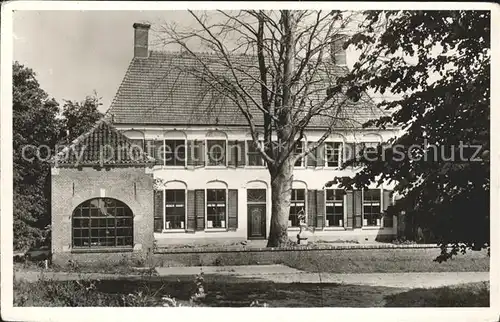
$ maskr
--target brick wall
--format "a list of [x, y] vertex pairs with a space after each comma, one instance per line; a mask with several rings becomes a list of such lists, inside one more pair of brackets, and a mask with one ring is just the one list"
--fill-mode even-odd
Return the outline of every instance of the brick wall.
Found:
[[111, 257], [116, 257], [112, 252], [102, 253], [101, 255], [91, 256], [78, 253], [72, 249], [71, 237], [72, 233], [72, 212], [81, 203], [89, 199], [103, 197], [114, 198], [123, 202], [130, 207], [134, 215], [134, 245], [133, 252], [123, 253], [117, 257], [128, 256], [134, 256], [138, 254], [146, 253], [153, 248], [153, 179], [152, 174], [147, 174], [144, 167], [119, 167], [99, 170], [89, 167], [84, 167], [80, 169], [72, 168], [62, 168], [52, 169], [52, 247], [53, 261], [60, 264], [70, 258], [77, 260], [80, 258], [84, 260], [88, 257], [105, 259]]

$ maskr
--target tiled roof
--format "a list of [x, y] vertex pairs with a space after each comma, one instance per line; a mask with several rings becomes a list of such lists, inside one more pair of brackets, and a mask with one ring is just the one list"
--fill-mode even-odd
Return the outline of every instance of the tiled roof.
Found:
[[105, 120], [99, 120], [94, 127], [74, 140], [60, 152], [55, 155], [51, 160], [51, 164], [58, 166], [72, 167], [85, 166], [101, 166], [110, 165], [133, 166], [150, 164], [154, 164], [155, 160], [137, 147], [132, 147], [132, 143], [127, 137], [122, 134]]
[[[247, 125], [247, 122], [235, 103], [208, 86], [200, 78], [201, 64], [188, 53], [151, 51], [148, 58], [133, 58], [108, 112], [107, 116], [116, 124], [195, 125]], [[368, 120], [380, 117], [383, 113], [366, 94], [361, 101], [344, 106], [339, 116], [346, 118], [346, 124], [338, 127], [358, 127]], [[243, 77], [243, 86], [256, 100], [260, 100], [260, 86], [247, 74], [254, 75], [258, 79], [258, 67], [255, 56], [241, 55], [231, 58], [248, 73]], [[210, 68], [216, 75], [227, 75], [228, 70], [215, 54], [199, 53], [198, 55]], [[327, 70], [323, 70], [324, 81], [332, 83], [335, 78], [347, 72], [344, 67], [329, 65]], [[330, 118], [317, 116], [311, 120], [310, 126], [324, 127], [328, 123]], [[256, 124], [262, 124], [262, 114], [253, 106], [251, 110]], [[321, 90], [317, 92], [315, 100], [323, 99], [326, 94], [326, 85], [321, 83]]]

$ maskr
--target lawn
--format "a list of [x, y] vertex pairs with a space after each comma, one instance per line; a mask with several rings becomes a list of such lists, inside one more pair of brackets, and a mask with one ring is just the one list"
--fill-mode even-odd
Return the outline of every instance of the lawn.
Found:
[[440, 250], [436, 248], [418, 249], [355, 249], [333, 250], [285, 251], [253, 252], [194, 253], [176, 254], [163, 254], [157, 258], [158, 266], [223, 266], [269, 264], [282, 264], [309, 272], [356, 273], [378, 273], [417, 272], [452, 272], [475, 271], [489, 271], [490, 258], [485, 251], [469, 251], [465, 255], [461, 254], [446, 262], [440, 263], [433, 261], [439, 254]]
[[196, 303], [190, 302], [190, 298], [197, 290], [192, 277], [165, 282], [157, 280], [145, 281], [126, 281], [122, 280], [104, 281], [58, 281], [43, 280], [33, 283], [15, 281], [14, 302], [16, 306], [162, 306], [162, 296], [169, 295], [185, 306], [190, 305], [216, 307], [248, 307], [253, 302], [265, 303], [271, 307], [376, 307], [387, 306], [391, 307], [480, 306], [489, 306], [489, 288], [488, 283], [465, 284], [457, 287], [446, 287], [431, 289], [417, 289], [411, 290], [395, 288], [337, 284], [284, 284], [240, 279], [234, 282], [235, 277], [224, 276], [206, 280], [203, 284], [205, 296]]
[[434, 260], [439, 253], [439, 249], [378, 249], [376, 250], [345, 250], [337, 252], [326, 252], [319, 256], [315, 256], [307, 252], [299, 253], [293, 258], [291, 257], [286, 259], [283, 264], [302, 270], [312, 272], [364, 273], [374, 273], [378, 272], [382, 273], [403, 272], [451, 272], [474, 271], [489, 271], [490, 258], [485, 251], [481, 252], [474, 252], [470, 251], [463, 255], [459, 255], [452, 259], [442, 263], [435, 262]]

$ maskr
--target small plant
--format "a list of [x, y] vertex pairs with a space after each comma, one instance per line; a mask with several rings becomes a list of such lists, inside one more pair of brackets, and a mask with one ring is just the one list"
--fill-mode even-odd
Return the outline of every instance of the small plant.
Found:
[[71, 271], [78, 272], [80, 271], [80, 266], [76, 260], [71, 259], [69, 260], [68, 261], [68, 267]]
[[254, 300], [250, 305], [250, 307], [269, 307], [269, 305], [265, 302], [259, 302], [258, 300]]
[[183, 306], [179, 303], [178, 303], [176, 299], [169, 296], [164, 296], [162, 297], [163, 307], [180, 307]]
[[200, 271], [200, 274], [196, 275], [194, 282], [195, 283], [195, 287], [194, 294], [191, 296], [190, 301], [192, 303], [200, 303], [206, 296], [204, 285], [204, 273]]

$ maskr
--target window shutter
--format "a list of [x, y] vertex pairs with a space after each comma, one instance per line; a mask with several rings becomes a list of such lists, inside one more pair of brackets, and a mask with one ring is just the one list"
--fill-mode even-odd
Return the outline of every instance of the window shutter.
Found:
[[362, 226], [363, 217], [362, 212], [363, 214], [362, 203], [362, 191], [360, 190], [355, 190], [353, 193], [353, 199], [354, 219], [354, 228], [361, 228]]
[[187, 149], [186, 153], [187, 161], [187, 165], [190, 166], [194, 165], [193, 156], [193, 142], [194, 141], [190, 140], [188, 141], [187, 142]]
[[201, 189], [197, 190], [195, 190], [195, 208], [196, 226], [196, 230], [200, 231], [204, 230], [205, 226], [205, 191]]
[[163, 190], [155, 190], [153, 195], [154, 199], [154, 232], [162, 232], [163, 228], [163, 212], [164, 202], [163, 198], [164, 194], [163, 195]]
[[196, 227], [196, 215], [195, 208], [196, 210], [195, 203], [195, 191], [193, 190], [188, 190], [187, 193], [187, 200], [186, 204], [187, 208], [187, 230], [193, 232], [191, 231], [195, 231]]
[[205, 165], [206, 156], [205, 141], [203, 140], [201, 141], [197, 141], [197, 143], [199, 147], [199, 152], [198, 159], [199, 159], [196, 165], [200, 167], [206, 166]]
[[245, 141], [239, 141], [238, 143], [238, 147], [239, 157], [237, 165], [239, 167], [244, 167], [246, 164], [246, 149]]
[[343, 155], [343, 163], [355, 158], [356, 156], [356, 145], [353, 143], [346, 143], [344, 144]]
[[155, 142], [154, 140], [147, 140], [146, 139], [144, 148], [146, 153], [151, 157], [156, 159]]
[[325, 208], [325, 191], [323, 190], [316, 190], [316, 227], [321, 229], [324, 228], [325, 222], [325, 215], [326, 217]]
[[228, 190], [228, 226], [229, 230], [236, 230], [238, 227], [238, 190], [236, 189], [232, 189]]
[[245, 146], [244, 141], [229, 141], [228, 144], [228, 166], [237, 167], [243, 167], [245, 164]]
[[325, 144], [323, 143], [315, 150], [316, 160], [316, 166], [320, 167], [324, 167], [325, 165]]
[[390, 228], [394, 227], [393, 226], [393, 216], [386, 213], [385, 213], [387, 209], [391, 204], [392, 203], [391, 196], [391, 191], [389, 190], [385, 190], [384, 188], [383, 193], [383, 208], [384, 214], [383, 223], [383, 227]]
[[156, 162], [155, 164], [159, 165], [163, 165], [164, 163], [165, 156], [164, 153], [165, 150], [163, 146], [164, 146], [164, 141], [158, 139], [154, 141], [154, 147], [155, 153], [154, 151]]
[[237, 145], [237, 141], [228, 141], [227, 154], [228, 161], [227, 159], [228, 168], [229, 167], [236, 167], [236, 166], [238, 162], [238, 156], [237, 152], [238, 148], [236, 145]]
[[[311, 167], [316, 167], [317, 163], [316, 156], [315, 151], [310, 152], [306, 157], [306, 166]], [[308, 147], [312, 145], [314, 143], [312, 142], [308, 142]]]
[[352, 229], [353, 228], [354, 208], [354, 204], [353, 191], [346, 191], [346, 204], [347, 220], [344, 227]]
[[310, 228], [315, 226], [316, 218], [315, 219], [316, 211], [316, 190], [308, 190], [307, 193], [307, 224]]
[[205, 162], [204, 141], [190, 140], [187, 143], [187, 149], [186, 153], [187, 157], [187, 162], [188, 166], [204, 166]]

